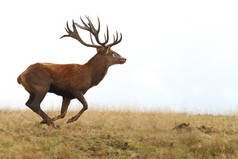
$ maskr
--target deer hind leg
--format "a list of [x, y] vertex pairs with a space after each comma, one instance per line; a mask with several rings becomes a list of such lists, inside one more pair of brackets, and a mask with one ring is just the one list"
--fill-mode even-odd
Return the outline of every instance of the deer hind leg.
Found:
[[44, 91], [44, 92], [32, 94], [31, 92], [29, 100], [26, 103], [27, 106], [36, 113], [40, 116], [42, 117], [43, 121], [40, 123], [46, 123], [46, 124], [55, 128], [56, 128], [55, 124], [54, 123], [50, 117], [44, 112], [42, 110], [40, 107], [40, 104], [44, 98], [47, 92], [48, 91]]
[[63, 97], [63, 100], [61, 110], [61, 114], [60, 115], [53, 118], [51, 119], [54, 121], [65, 117], [66, 113], [67, 113], [68, 107], [70, 103], [71, 99]]
[[30, 106], [33, 101], [35, 97], [36, 96], [32, 93], [31, 93], [29, 98], [27, 102], [26, 103], [27, 107], [29, 104]]
[[75, 97], [83, 104], [83, 107], [78, 114], [77, 114], [67, 121], [67, 123], [70, 123], [75, 121], [79, 119], [78, 118], [82, 115], [82, 113], [88, 109], [88, 105], [81, 91], [74, 93]]

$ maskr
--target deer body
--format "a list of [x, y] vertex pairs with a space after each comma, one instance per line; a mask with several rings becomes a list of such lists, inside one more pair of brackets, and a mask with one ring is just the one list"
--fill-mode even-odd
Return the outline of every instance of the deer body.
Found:
[[90, 61], [83, 65], [77, 64], [64, 64], [42, 63], [37, 63], [30, 66], [18, 77], [18, 82], [24, 85], [28, 92], [34, 92], [29, 84], [36, 82], [39, 84], [41, 81], [43, 86], [44, 85], [48, 86], [48, 92], [54, 93], [58, 95], [72, 99], [77, 98], [71, 92], [76, 89], [81, 90], [85, 94], [89, 88], [93, 87], [100, 83], [100, 82], [105, 76], [109, 67], [102, 58], [98, 56], [94, 56]]
[[[62, 118], [66, 115], [67, 110], [71, 100], [75, 98], [79, 100], [82, 103], [83, 107], [80, 112], [66, 122], [69, 123], [77, 120], [81, 115], [89, 107], [83, 95], [92, 87], [98, 85], [105, 76], [110, 66], [116, 64], [121, 64], [125, 63], [126, 59], [122, 57], [110, 48], [120, 42], [122, 37], [118, 40], [118, 34], [116, 34], [116, 39], [114, 35], [114, 43], [107, 45], [106, 44], [110, 38], [105, 36], [105, 42], [101, 43], [98, 38], [98, 34], [100, 29], [100, 21], [98, 30], [96, 30], [88, 17], [87, 18], [89, 23], [87, 24], [81, 19], [85, 27], [83, 27], [73, 22], [73, 31], [70, 30], [67, 23], [67, 29], [68, 35], [64, 35], [63, 37], [70, 37], [74, 38], [84, 45], [90, 47], [95, 47], [97, 51], [96, 55], [89, 60], [86, 64], [64, 64], [42, 63], [38, 63], [31, 65], [21, 74], [19, 76], [17, 80], [19, 84], [22, 84], [23, 86], [30, 95], [26, 105], [36, 113], [41, 116], [43, 120], [42, 123], [56, 127], [53, 121]], [[60, 115], [53, 118], [50, 118], [46, 113], [41, 110], [40, 105], [45, 96], [47, 92], [54, 93], [63, 97], [62, 107]], [[78, 34], [76, 27], [76, 25], [80, 28], [88, 31], [93, 34], [96, 40], [99, 45], [94, 44], [91, 37], [92, 44], [88, 44], [83, 41]], [[107, 30], [107, 36], [108, 34], [108, 28]]]

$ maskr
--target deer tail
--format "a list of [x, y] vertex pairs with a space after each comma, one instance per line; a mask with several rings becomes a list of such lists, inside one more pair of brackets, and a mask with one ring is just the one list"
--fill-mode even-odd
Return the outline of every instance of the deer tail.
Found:
[[20, 74], [17, 79], [17, 82], [20, 84], [22, 84], [21, 75], [23, 74]]

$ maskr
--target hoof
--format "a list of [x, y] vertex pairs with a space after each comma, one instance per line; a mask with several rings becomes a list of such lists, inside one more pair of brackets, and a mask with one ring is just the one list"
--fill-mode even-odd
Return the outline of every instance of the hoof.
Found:
[[60, 126], [59, 125], [55, 125], [54, 122], [50, 122], [52, 123], [48, 123], [47, 125], [52, 127], [56, 129], [60, 129]]
[[72, 118], [68, 120], [67, 123], [67, 124], [70, 123], [74, 122], [75, 120], [76, 119]]
[[58, 125], [53, 124], [52, 126], [51, 124], [52, 127], [56, 129], [60, 129], [60, 126]]
[[53, 128], [58, 129], [61, 127], [57, 125], [55, 125], [53, 121], [42, 120], [40, 123], [41, 124], [47, 124], [48, 126], [52, 126]]
[[43, 120], [39, 123], [42, 124], [47, 124], [47, 121], [45, 120]]
[[73, 122], [73, 121], [69, 119], [66, 123], [68, 124], [69, 123]]

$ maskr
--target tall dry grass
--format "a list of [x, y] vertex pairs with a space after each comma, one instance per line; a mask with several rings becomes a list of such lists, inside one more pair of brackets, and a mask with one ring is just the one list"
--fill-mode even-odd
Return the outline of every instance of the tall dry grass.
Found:
[[[0, 158], [25, 159], [50, 159], [54, 158], [69, 159], [108, 158], [133, 159], [137, 158], [146, 159], [165, 159], [170, 158], [174, 159], [211, 158], [226, 158], [233, 159], [238, 158], [238, 116], [232, 116], [198, 115], [191, 115], [183, 113], [171, 113], [155, 112], [147, 113], [135, 112], [95, 111], [87, 111], [77, 122], [69, 124], [64, 123], [77, 112], [69, 112], [65, 118], [56, 122], [60, 129], [56, 129], [43, 125], [39, 124], [40, 118], [31, 111], [0, 111]], [[189, 127], [184, 127], [180, 128], [175, 126], [182, 123], [190, 123]], [[54, 116], [58, 114], [57, 112], [48, 112], [49, 116]]]

